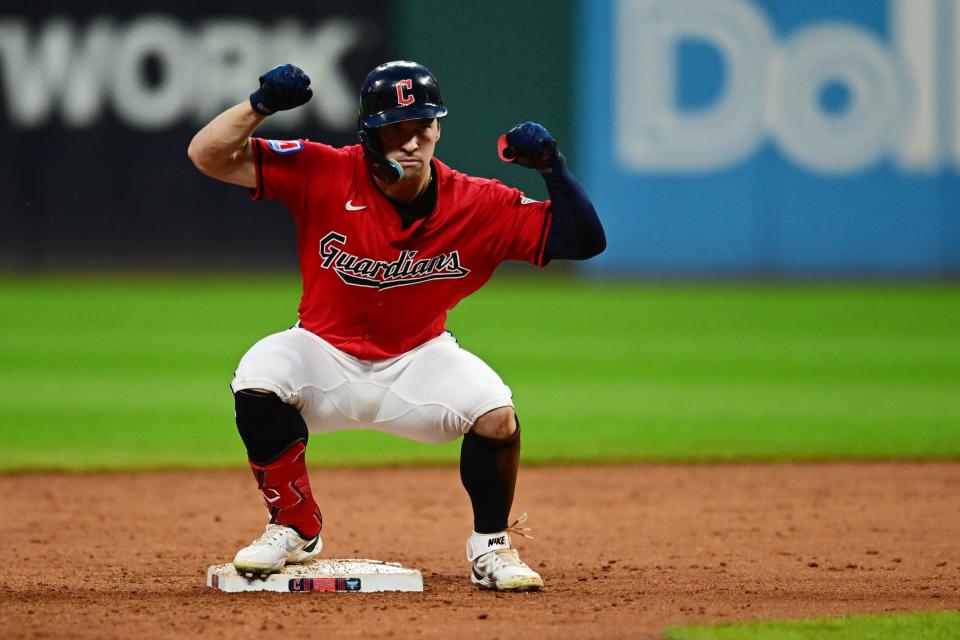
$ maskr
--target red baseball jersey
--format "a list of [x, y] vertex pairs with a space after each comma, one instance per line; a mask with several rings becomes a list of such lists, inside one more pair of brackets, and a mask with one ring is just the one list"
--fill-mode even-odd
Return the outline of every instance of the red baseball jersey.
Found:
[[298, 229], [298, 249], [304, 289], [298, 311], [301, 325], [341, 350], [362, 359], [381, 359], [403, 354], [444, 332], [447, 312], [488, 280], [497, 266], [505, 260], [524, 260], [543, 267], [544, 248], [550, 223], [550, 203], [533, 200], [495, 180], [476, 178], [456, 171], [433, 159], [438, 201], [433, 212], [405, 230], [391, 202], [377, 188], [365, 165], [360, 145], [337, 148], [304, 140], [280, 141], [253, 138], [257, 181], [252, 198], [280, 199], [292, 213]]

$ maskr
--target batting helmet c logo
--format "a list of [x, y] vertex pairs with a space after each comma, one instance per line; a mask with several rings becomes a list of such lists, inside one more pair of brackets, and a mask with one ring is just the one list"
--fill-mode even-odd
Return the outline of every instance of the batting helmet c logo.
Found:
[[415, 99], [413, 95], [406, 94], [404, 90], [408, 92], [413, 90], [412, 79], [404, 79], [397, 82], [395, 86], [396, 88], [398, 105], [403, 106], [407, 106], [414, 103]]

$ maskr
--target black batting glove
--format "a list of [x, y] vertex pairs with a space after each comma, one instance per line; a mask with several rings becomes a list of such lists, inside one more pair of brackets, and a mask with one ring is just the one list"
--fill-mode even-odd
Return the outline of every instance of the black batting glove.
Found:
[[311, 80], [301, 69], [291, 64], [285, 64], [273, 68], [259, 78], [260, 88], [250, 95], [250, 102], [252, 107], [256, 112], [266, 116], [271, 115], [276, 112], [296, 108], [308, 102], [312, 97], [313, 93], [309, 86]]
[[498, 154], [503, 161], [516, 163], [522, 166], [535, 169], [543, 173], [549, 173], [565, 160], [557, 148], [557, 142], [541, 124], [527, 121], [512, 128], [498, 139]]

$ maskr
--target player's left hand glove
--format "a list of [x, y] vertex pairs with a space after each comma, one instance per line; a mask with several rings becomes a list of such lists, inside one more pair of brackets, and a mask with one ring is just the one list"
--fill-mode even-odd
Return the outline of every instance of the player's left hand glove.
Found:
[[552, 170], [558, 162], [563, 162], [563, 157], [557, 149], [557, 142], [546, 129], [540, 124], [528, 121], [512, 128], [498, 139], [498, 153], [501, 159], [506, 162], [511, 162], [546, 173]]
[[250, 95], [250, 102], [254, 110], [263, 115], [271, 115], [277, 111], [288, 110], [301, 106], [310, 100], [313, 94], [310, 84], [310, 78], [299, 68], [291, 64], [285, 64], [273, 68], [259, 78], [260, 88]]

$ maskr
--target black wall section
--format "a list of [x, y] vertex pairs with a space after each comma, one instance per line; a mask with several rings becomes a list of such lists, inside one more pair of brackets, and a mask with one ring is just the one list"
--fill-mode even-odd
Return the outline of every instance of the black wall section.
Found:
[[387, 57], [386, 1], [214, 2], [173, 3], [161, 9], [144, 2], [27, 2], [7, 0], [0, 11], [0, 166], [0, 269], [157, 267], [168, 269], [203, 267], [232, 268], [292, 268], [296, 263], [293, 223], [277, 203], [249, 203], [244, 189], [215, 182], [195, 171], [185, 155], [194, 132], [219, 111], [244, 99], [256, 86], [258, 74], [279, 63], [292, 61], [311, 73], [316, 94], [309, 106], [281, 118], [273, 118], [261, 134], [273, 138], [306, 137], [338, 145], [354, 143], [357, 93], [365, 73]]

